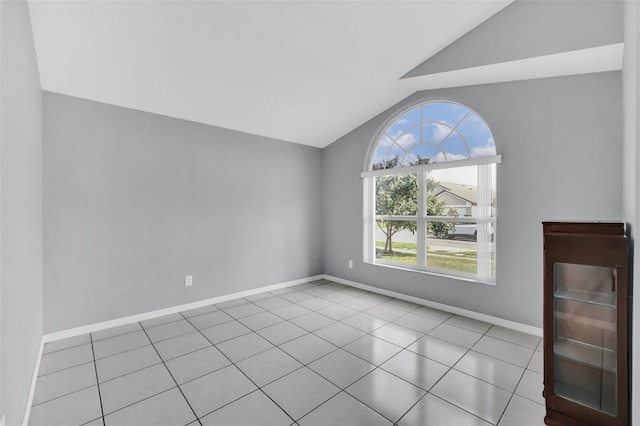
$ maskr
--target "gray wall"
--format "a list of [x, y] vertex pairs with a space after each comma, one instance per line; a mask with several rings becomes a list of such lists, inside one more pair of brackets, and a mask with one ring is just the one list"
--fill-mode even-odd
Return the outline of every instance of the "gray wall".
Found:
[[[321, 153], [318, 149], [55, 94], [43, 92], [44, 251], [45, 290], [44, 295], [44, 323], [46, 333], [315, 275], [322, 272], [321, 245]], [[187, 273], [194, 276], [194, 287], [184, 288], [184, 277]]]
[[0, 193], [0, 249], [1, 257], [0, 288], [1, 296], [0, 339], [1, 379], [0, 413], [5, 412], [8, 425], [20, 424], [23, 416], [43, 330], [42, 305], [43, 301], [42, 274], [42, 182], [41, 155], [41, 91], [29, 16], [26, 1], [1, 1], [0, 5], [1, 11], [1, 73]]
[[517, 0], [407, 73], [404, 77], [410, 77], [522, 59], [624, 42], [623, 25], [624, 2], [615, 0], [551, 0]]
[[[538, 327], [542, 326], [542, 220], [588, 220], [609, 219], [610, 212], [620, 209], [622, 204], [622, 121], [620, 72], [605, 73], [428, 91], [416, 94], [379, 115], [326, 148], [323, 153], [323, 216], [324, 222], [323, 257], [324, 273]], [[498, 151], [504, 158], [497, 171], [498, 211], [497, 238], [497, 285], [491, 286], [413, 272], [406, 272], [362, 263], [362, 182], [360, 174], [368, 146], [385, 119], [407, 104], [419, 99], [450, 99], [470, 106], [485, 119], [493, 131]], [[347, 268], [348, 259], [354, 259], [354, 269]]]

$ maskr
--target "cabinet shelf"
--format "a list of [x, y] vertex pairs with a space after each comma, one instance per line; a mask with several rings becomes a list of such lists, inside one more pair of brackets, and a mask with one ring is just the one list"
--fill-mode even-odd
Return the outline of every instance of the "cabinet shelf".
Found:
[[571, 313], [556, 311], [554, 314], [554, 318], [558, 321], [565, 321], [580, 326], [584, 326], [593, 328], [609, 332], [616, 332], [616, 326], [615, 322], [609, 321], [605, 319], [600, 319], [592, 317], [582, 315], [578, 315]]
[[553, 296], [558, 299], [573, 301], [611, 308], [616, 308], [615, 294], [609, 294], [592, 292], [564, 287], [558, 287]]
[[554, 355], [565, 359], [566, 360], [573, 361], [596, 369], [600, 369], [611, 372], [616, 372], [615, 352], [612, 350], [587, 344], [580, 342], [564, 339], [559, 339], [555, 342], [554, 349]]

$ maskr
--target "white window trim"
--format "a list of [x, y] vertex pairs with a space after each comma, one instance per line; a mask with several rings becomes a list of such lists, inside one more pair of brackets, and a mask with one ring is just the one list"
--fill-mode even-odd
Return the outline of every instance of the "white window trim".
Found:
[[[399, 168], [363, 172], [363, 263], [403, 270], [492, 285], [496, 284], [495, 275], [491, 277], [491, 236], [486, 227], [493, 226], [493, 243], [496, 244], [497, 207], [495, 216], [491, 217], [491, 191], [478, 191], [478, 213], [476, 217], [427, 216], [425, 212], [424, 193], [424, 185], [427, 171], [448, 168], [454, 168], [475, 165], [501, 164], [501, 155], [494, 156]], [[487, 232], [478, 232], [477, 237], [477, 274], [471, 274], [426, 266], [427, 257], [426, 248], [426, 224], [433, 220], [441, 221], [471, 223], [477, 223], [479, 231], [483, 226]], [[376, 219], [403, 220], [417, 220], [417, 263], [415, 267], [406, 264], [381, 260], [376, 259], [375, 234]], [[418, 172], [418, 185], [419, 199], [417, 216], [375, 215], [375, 176], [381, 176], [412, 173]], [[485, 167], [478, 167], [478, 187], [492, 188], [491, 175]]]
[[405, 174], [433, 170], [454, 168], [486, 164], [500, 164], [502, 160], [502, 155], [479, 157], [468, 159], [452, 161], [426, 164], [388, 169], [369, 170], [361, 172], [361, 177], [365, 178], [367, 177], [388, 175]]

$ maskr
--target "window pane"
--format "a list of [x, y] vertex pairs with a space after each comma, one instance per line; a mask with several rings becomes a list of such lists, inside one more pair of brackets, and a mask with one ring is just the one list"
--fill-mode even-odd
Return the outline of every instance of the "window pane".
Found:
[[381, 260], [389, 262], [394, 262], [415, 265], [417, 264], [417, 246], [416, 225], [416, 221], [395, 221], [377, 220], [375, 233], [376, 249], [376, 260]]
[[401, 166], [403, 167], [415, 165], [433, 163], [435, 158], [443, 156], [438, 147], [432, 145], [426, 144], [421, 144], [414, 147], [411, 152], [407, 153], [402, 162]]
[[464, 116], [468, 113], [469, 109], [459, 104], [443, 101], [441, 102], [436, 102], [426, 103], [423, 107], [423, 121], [437, 121], [445, 123], [452, 127], [456, 126]]
[[496, 155], [496, 150], [494, 138], [489, 128], [482, 118], [472, 111], [457, 128], [458, 132], [463, 135], [470, 150], [471, 157], [479, 157]]
[[454, 131], [447, 139], [442, 145], [441, 149], [445, 153], [446, 161], [451, 161], [467, 159], [469, 157], [469, 153], [467, 147], [462, 139], [458, 133]]
[[373, 160], [377, 160], [372, 164], [372, 170], [386, 169], [390, 169], [398, 167], [402, 158], [404, 157], [405, 151], [396, 144], [394, 143], [389, 147], [379, 148], [381, 152], [375, 151]]
[[426, 240], [427, 248], [427, 253], [426, 266], [430, 268], [435, 268], [457, 272], [472, 274], [476, 274], [477, 270], [477, 246], [476, 242], [477, 230], [477, 224], [435, 221], [429, 221], [427, 224], [427, 236]]
[[393, 139], [397, 138], [400, 133], [404, 130], [410, 127], [420, 124], [421, 118], [421, 107], [417, 107], [400, 116], [395, 122], [391, 124], [387, 130], [387, 132]]
[[391, 215], [416, 216], [418, 208], [418, 182], [416, 173], [404, 174], [376, 177], [376, 204], [375, 215]]
[[385, 134], [380, 137], [372, 158], [372, 167], [374, 170], [381, 169], [385, 169], [385, 161], [390, 149], [393, 144], [393, 140], [386, 134]]
[[[371, 160], [371, 170], [405, 167], [426, 163], [419, 160], [415, 162], [418, 154], [430, 163], [447, 162], [479, 157], [496, 155], [496, 150], [494, 138], [487, 124], [478, 114], [466, 107], [455, 102], [441, 101], [427, 102], [408, 111], [394, 121], [386, 128], [377, 142]], [[425, 144], [437, 148], [426, 153], [411, 152], [420, 144]], [[396, 152], [388, 151], [393, 143], [397, 148]]]
[[453, 127], [450, 125], [442, 123], [431, 122], [423, 124], [422, 131], [422, 142], [436, 145], [440, 145], [453, 131]]
[[427, 176], [426, 194], [427, 212], [427, 216], [477, 217], [477, 212], [478, 192], [477, 177], [478, 179], [477, 166], [470, 166], [430, 171]]
[[398, 145], [405, 151], [410, 151], [415, 145], [420, 143], [420, 126], [414, 126], [414, 127], [404, 130], [395, 140]]

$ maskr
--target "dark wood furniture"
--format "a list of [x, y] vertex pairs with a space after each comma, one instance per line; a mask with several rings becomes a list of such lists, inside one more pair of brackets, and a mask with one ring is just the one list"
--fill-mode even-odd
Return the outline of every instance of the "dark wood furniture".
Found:
[[627, 425], [629, 420], [628, 337], [628, 246], [623, 223], [595, 222], [543, 222], [544, 240], [544, 392], [547, 414], [544, 420], [547, 425]]

